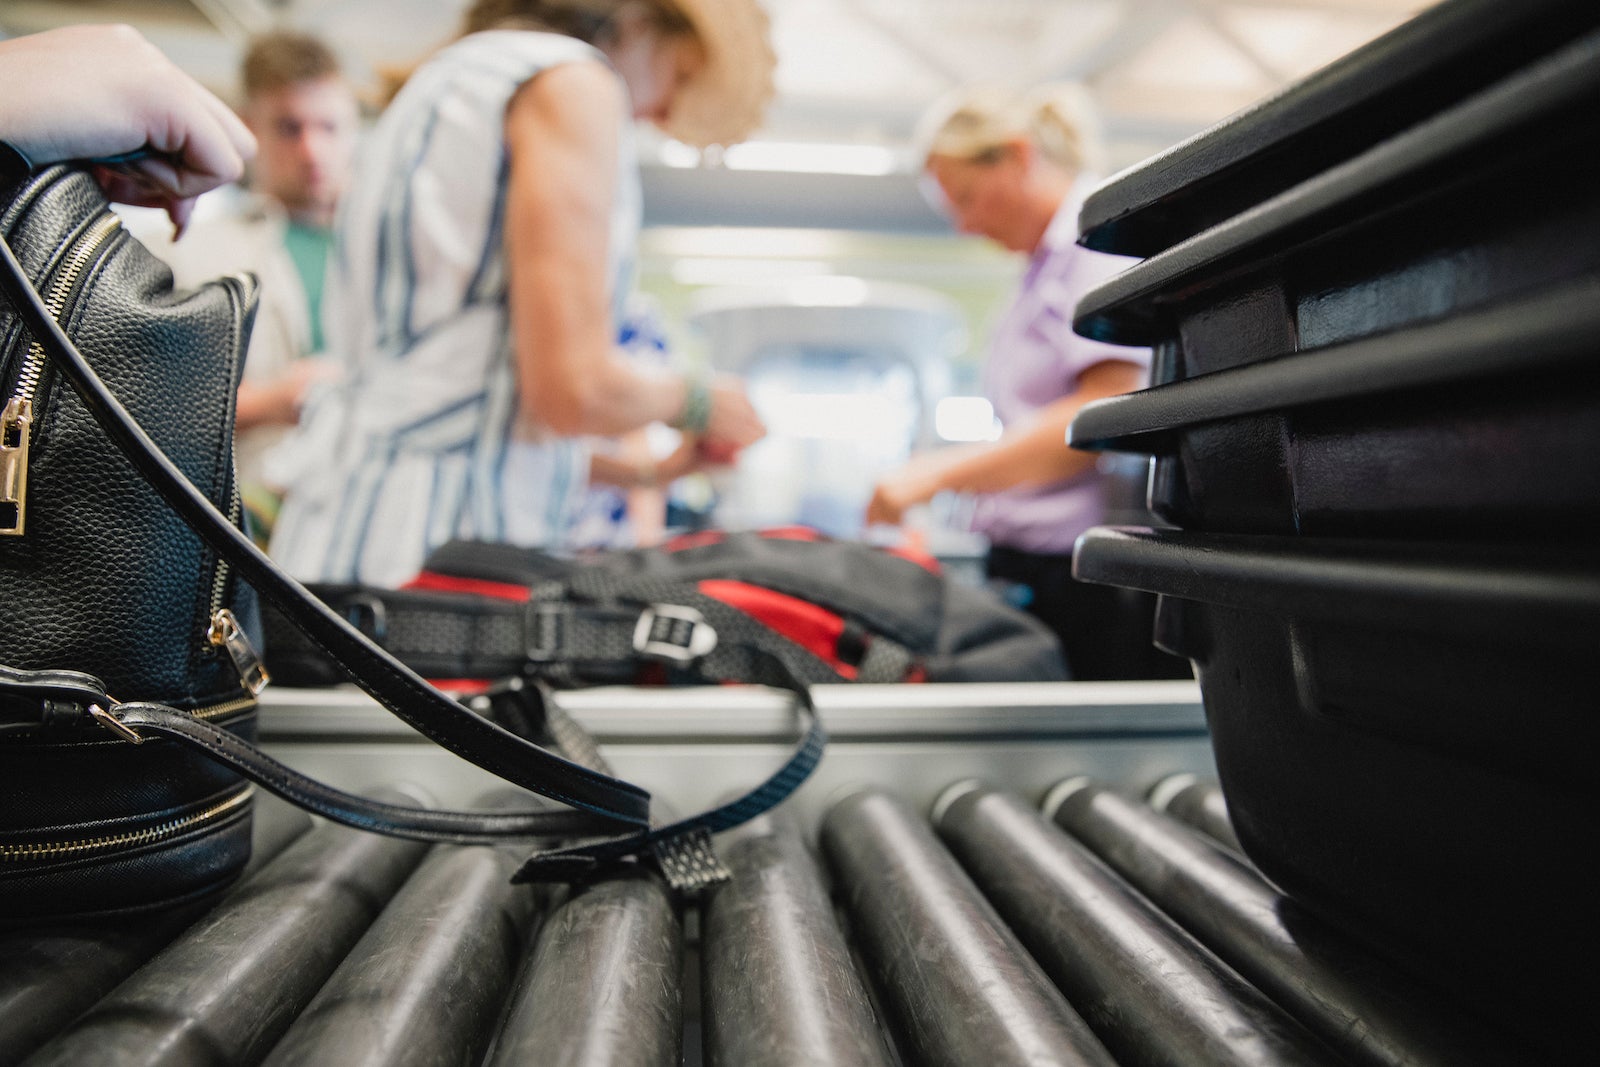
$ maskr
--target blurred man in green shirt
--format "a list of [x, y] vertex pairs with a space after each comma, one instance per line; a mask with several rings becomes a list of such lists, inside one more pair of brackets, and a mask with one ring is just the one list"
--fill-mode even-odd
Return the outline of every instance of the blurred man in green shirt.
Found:
[[322, 291], [327, 261], [332, 250], [334, 214], [349, 175], [359, 129], [359, 103], [330, 47], [305, 34], [285, 32], [258, 37], [249, 46], [241, 65], [242, 118], [258, 140], [259, 149], [248, 179], [249, 196], [229, 215], [197, 220], [182, 240], [161, 252], [173, 267], [179, 285], [190, 285], [227, 273], [249, 270], [261, 278], [262, 296], [238, 398], [238, 459], [241, 490], [262, 539], [276, 510], [277, 491], [266, 456], [297, 419], [308, 389], [323, 373]]

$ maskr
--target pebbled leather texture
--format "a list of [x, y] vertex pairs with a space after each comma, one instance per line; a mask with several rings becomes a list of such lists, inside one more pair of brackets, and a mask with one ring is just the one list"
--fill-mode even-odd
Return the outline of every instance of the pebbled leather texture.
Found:
[[[185, 706], [238, 694], [238, 679], [230, 661], [205, 640], [216, 559], [102, 433], [78, 399], [48, 365], [35, 413], [26, 534], [0, 545], [5, 661], [15, 667], [84, 669], [100, 677], [120, 700], [153, 699]], [[126, 233], [118, 231], [86, 272], [64, 326], [97, 370], [160, 447], [213, 503], [227, 512], [232, 491], [233, 396], [253, 309], [237, 281], [211, 283], [189, 293], [174, 293], [168, 268]], [[30, 181], [0, 218], [0, 231], [35, 281], [52, 278], [75, 239], [108, 209], [96, 184], [84, 173], [52, 168]], [[7, 395], [28, 337], [10, 306], [0, 306]], [[228, 589], [225, 603], [242, 611], [237, 588]]]
[[[35, 402], [25, 534], [0, 538], [0, 662], [22, 670], [91, 672], [118, 700], [153, 699], [187, 710], [244, 698], [233, 663], [205, 640], [217, 580], [217, 560], [102, 432], [80, 400], [48, 363]], [[204, 808], [246, 787], [240, 776], [172, 743], [129, 747], [94, 727], [0, 734], [0, 847], [115, 837], [134, 844], [28, 860], [0, 859], [0, 911], [9, 919], [136, 908], [183, 899], [226, 884], [249, 858], [249, 803], [198, 829], [138, 845], [138, 834]], [[91, 257], [67, 302], [62, 326], [138, 421], [202, 493], [225, 512], [232, 496], [234, 391], [254, 310], [254, 281], [230, 279], [175, 293], [167, 267], [120, 229]], [[49, 286], [87, 229], [110, 210], [95, 182], [83, 171], [58, 166], [39, 173], [0, 199], [0, 232], [36, 286]], [[9, 301], [0, 301], [0, 398], [11, 396], [30, 339]], [[219, 604], [248, 617], [254, 594], [224, 573]], [[223, 720], [243, 737], [253, 736], [253, 709]]]

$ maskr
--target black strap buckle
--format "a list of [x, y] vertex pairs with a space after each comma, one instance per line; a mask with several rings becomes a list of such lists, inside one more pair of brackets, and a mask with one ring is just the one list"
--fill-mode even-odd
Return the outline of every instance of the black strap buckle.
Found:
[[336, 611], [355, 628], [376, 643], [382, 644], [387, 640], [388, 622], [388, 610], [384, 601], [377, 595], [368, 592], [354, 591], [338, 598]]
[[699, 611], [685, 606], [656, 603], [647, 606], [638, 618], [633, 637], [633, 647], [639, 654], [681, 664], [691, 663], [710, 653], [718, 644], [718, 635]]
[[542, 663], [553, 662], [560, 658], [565, 648], [570, 628], [568, 622], [571, 615], [571, 607], [565, 603], [532, 601], [528, 604], [524, 626], [524, 654], [528, 661]]

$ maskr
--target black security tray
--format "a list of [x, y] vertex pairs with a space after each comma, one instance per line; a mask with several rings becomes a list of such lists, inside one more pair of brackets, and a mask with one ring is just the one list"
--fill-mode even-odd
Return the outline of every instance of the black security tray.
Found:
[[1599, 814], [1591, 760], [1600, 739], [1600, 573], [1590, 551], [1200, 534], [1132, 528], [1100, 528], [1080, 539], [1074, 570], [1081, 579], [1161, 593], [1157, 640], [1195, 662], [1229, 811], [1246, 853], [1287, 893], [1408, 967], [1557, 1050], [1585, 1047], [1593, 1037], [1589, 994], [1596, 943], [1587, 847], [1579, 843]]
[[1356, 154], [1478, 90], [1600, 24], [1600, 6], [1589, 0], [1447, 0], [1310, 76], [1121, 175], [1091, 196], [1079, 217], [1083, 243], [1098, 250], [1141, 256], [1154, 254]]
[[1578, 40], [1433, 118], [1287, 189], [1124, 271], [1086, 295], [1074, 313], [1075, 331], [1113, 344], [1152, 345], [1177, 340], [1182, 348], [1183, 377], [1306, 346], [1348, 339], [1350, 329], [1382, 329], [1452, 312], [1570, 273], [1574, 260], [1592, 265], [1597, 257], [1596, 160], [1600, 149], [1600, 32]]
[[1345, 343], [1294, 352], [1090, 404], [1073, 421], [1068, 439], [1074, 447], [1158, 455], [1149, 503], [1162, 520], [1187, 529], [1341, 536], [1413, 536], [1457, 540], [1500, 534], [1514, 538], [1591, 540], [1600, 523], [1600, 274], [1463, 314]]
[[1600, 514], [1596, 449], [1600, 432], [1592, 288], [1600, 268], [1600, 32], [1569, 44], [1447, 111], [1121, 274], [1085, 297], [1075, 316], [1078, 330], [1105, 340], [1154, 345], [1153, 390], [1084, 411], [1071, 436], [1077, 446], [1154, 452], [1148, 506], [1162, 520], [1184, 528], [1228, 532], [1464, 538], [1490, 536], [1580, 538]]

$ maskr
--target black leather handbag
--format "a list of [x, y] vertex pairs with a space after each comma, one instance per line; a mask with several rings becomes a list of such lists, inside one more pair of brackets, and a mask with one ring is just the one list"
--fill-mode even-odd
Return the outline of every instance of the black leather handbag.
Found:
[[[45, 349], [7, 308], [0, 317], [0, 662], [15, 668], [92, 670], [117, 697], [156, 700], [246, 738], [253, 733], [255, 706], [239, 618], [251, 614], [250, 594], [108, 443], [82, 404], [52, 368]], [[6, 910], [90, 911], [202, 893], [228, 881], [247, 858], [250, 829], [249, 783], [233, 772], [167, 743], [129, 748], [97, 728], [48, 731], [8, 725], [0, 740], [0, 897]], [[258, 295], [252, 277], [228, 277], [177, 299], [153, 258], [127, 236], [88, 175], [59, 169], [20, 188], [0, 215], [0, 229], [54, 317], [77, 337], [149, 432], [204, 497], [224, 512], [237, 512], [231, 468], [232, 393]]]
[[[92, 178], [82, 169], [54, 166], [0, 193], [0, 384], [5, 408], [0, 426], [0, 923], [135, 910], [201, 897], [229, 883], [248, 859], [252, 781], [337, 822], [437, 842], [598, 837], [598, 841], [536, 856], [518, 877], [559, 878], [643, 859], [669, 866], [708, 835], [761, 813], [793, 790], [819, 759], [824, 736], [804, 698], [802, 742], [789, 762], [746, 798], [670, 825], [651, 827], [647, 792], [547, 750], [447, 697], [367, 639], [274, 566], [242, 532], [233, 465], [233, 398], [256, 301], [255, 279], [239, 274], [187, 292], [174, 291], [169, 270], [121, 228]], [[520, 812], [450, 812], [397, 807], [334, 791], [274, 762], [250, 745], [262, 670], [248, 638], [258, 593], [381, 704], [434, 741], [510, 782], [567, 805]]]

